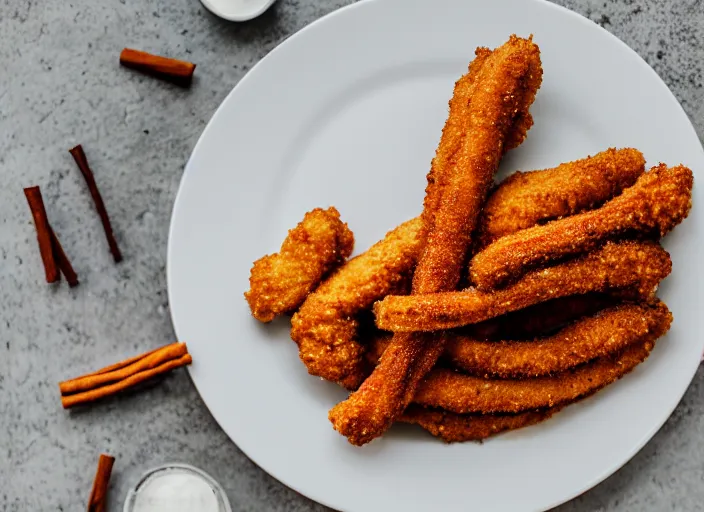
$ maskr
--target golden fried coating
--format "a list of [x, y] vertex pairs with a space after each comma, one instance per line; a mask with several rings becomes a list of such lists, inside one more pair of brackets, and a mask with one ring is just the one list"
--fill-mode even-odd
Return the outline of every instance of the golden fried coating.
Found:
[[548, 419], [560, 410], [564, 406], [558, 406], [545, 409], [527, 411], [515, 414], [458, 414], [439, 409], [427, 408], [415, 405], [410, 405], [399, 418], [401, 422], [418, 425], [434, 436], [439, 438], [448, 443], [471, 441], [479, 441], [503, 432], [533, 425]]
[[641, 176], [632, 187], [625, 189], [622, 194], [608, 202], [600, 208], [551, 222], [545, 225], [532, 227], [501, 238], [476, 255], [470, 263], [471, 280], [479, 289], [490, 290], [519, 277], [530, 269], [572, 255], [591, 250], [606, 240], [625, 235], [665, 235], [684, 219], [690, 210], [693, 179], [691, 170], [683, 166], [669, 168], [662, 164]]
[[423, 209], [421, 216], [423, 220], [421, 237], [424, 241], [434, 224], [434, 217], [441, 199], [442, 191], [446, 185], [450, 171], [455, 164], [456, 156], [461, 150], [465, 142], [466, 128], [466, 116], [474, 85], [481, 69], [492, 52], [486, 48], [476, 48], [475, 57], [471, 62], [468, 68], [468, 73], [462, 76], [455, 84], [453, 95], [449, 102], [449, 114], [442, 131], [441, 140], [431, 164], [431, 168], [427, 176], [427, 183]]
[[551, 299], [571, 295], [598, 292], [602, 293], [625, 290], [644, 300], [652, 298], [659, 282], [671, 272], [671, 261], [667, 252], [655, 242], [624, 241], [620, 242], [609, 242], [596, 251], [542, 270], [534, 270], [506, 288], [487, 293], [473, 288], [459, 292], [404, 296], [389, 296], [374, 305], [377, 328], [397, 332], [436, 331], [472, 324]]
[[[441, 140], [427, 177], [426, 195], [424, 201], [424, 208], [422, 212], [424, 231], [420, 236], [425, 239], [428, 231], [434, 226], [434, 218], [441, 196], [441, 192], [447, 184], [442, 180], [449, 177], [452, 167], [456, 165], [457, 154], [461, 151], [466, 141], [466, 132], [467, 114], [474, 85], [485, 62], [492, 53], [488, 48], [480, 47], [475, 50], [475, 58], [469, 65], [468, 72], [456, 82], [452, 98], [449, 103], [449, 114], [442, 131]], [[542, 69], [540, 74], [535, 74], [530, 78], [531, 82], [528, 87], [532, 96], [526, 99], [520, 111], [516, 113], [505, 139], [503, 148], [504, 152], [517, 147], [525, 140], [528, 131], [533, 124], [533, 119], [528, 109], [533, 100], [542, 79]]]
[[618, 149], [610, 148], [591, 157], [562, 164], [554, 168], [539, 171], [517, 172], [504, 179], [489, 197], [484, 208], [477, 232], [477, 247], [484, 247], [499, 238], [530, 227], [596, 207], [617, 195], [625, 188], [631, 186], [644, 171], [645, 160], [641, 152], [632, 148]]
[[[470, 236], [475, 226], [501, 157], [507, 146], [520, 144], [531, 122], [528, 111], [542, 80], [542, 70], [538, 46], [529, 40], [511, 36], [509, 41], [492, 52], [482, 48], [476, 52], [477, 57], [470, 67], [468, 80], [459, 82], [455, 90], [457, 101], [451, 102], [450, 116], [431, 169], [422, 218], [424, 222], [424, 246], [413, 277], [412, 293], [431, 293], [456, 289], [461, 268], [470, 244]], [[388, 429], [409, 403], [420, 380], [434, 365], [443, 350], [443, 338], [433, 335], [399, 335], [394, 337], [371, 376], [367, 378], [358, 391], [330, 411], [329, 417], [334, 427], [352, 443], [359, 445], [370, 441]], [[516, 129], [523, 134], [508, 136]]]
[[310, 373], [341, 384], [349, 389], [356, 389], [367, 374], [363, 357], [364, 348], [357, 340], [358, 322], [355, 315], [370, 307], [374, 301], [396, 289], [411, 270], [415, 263], [420, 246], [418, 235], [421, 220], [417, 218], [400, 225], [387, 234], [385, 238], [360, 255], [348, 261], [341, 267], [314, 292], [310, 294], [292, 320], [291, 338], [298, 344], [300, 357]]
[[653, 333], [663, 333], [668, 330], [672, 317], [666, 306], [659, 301], [652, 304], [624, 304], [607, 309], [593, 316], [585, 318], [565, 328], [552, 336], [534, 341], [480, 341], [464, 336], [451, 336], [446, 346], [445, 355], [453, 366], [469, 374], [484, 377], [519, 378], [544, 376], [561, 372], [594, 359], [615, 353]]
[[413, 400], [417, 404], [429, 407], [437, 407], [460, 414], [473, 413], [516, 413], [524, 411], [556, 406], [571, 402], [581, 397], [595, 392], [610, 384], [629, 372], [648, 357], [660, 333], [653, 332], [644, 342], [636, 342], [617, 355], [604, 357], [571, 370], [553, 376], [519, 380], [501, 379], [494, 380], [471, 376], [447, 369], [435, 369], [427, 375], [419, 387]]
[[304, 218], [295, 228], [290, 230], [278, 253], [266, 256], [254, 262], [251, 272], [250, 283], [250, 290], [245, 293], [245, 297], [255, 318], [263, 322], [269, 322], [279, 315], [293, 311], [301, 305], [308, 295], [322, 281], [323, 277], [340, 264], [351, 254], [354, 244], [354, 238], [346, 223], [341, 222], [339, 213], [333, 206], [325, 210], [317, 208], [305, 214]]
[[[448, 121], [448, 129], [444, 130], [431, 170], [423, 216], [426, 223], [427, 237], [413, 280], [413, 293], [432, 293], [451, 290], [456, 287], [469, 242], [506, 145], [507, 134], [515, 129], [514, 124], [519, 119], [523, 124], [542, 80], [542, 71], [539, 49], [531, 40], [511, 36], [509, 41], [492, 52], [479, 48], [476, 53], [480, 61], [471, 63], [469, 76], [475, 75], [464, 87], [457, 87], [454, 93], [463, 100], [455, 111], [450, 111], [453, 122]], [[511, 142], [516, 145], [526, 137], [524, 131]], [[528, 129], [521, 123], [523, 131]]]
[[[500, 341], [531, 340], [552, 334], [571, 323], [586, 316], [593, 315], [607, 307], [612, 307], [621, 302], [617, 298], [602, 294], [587, 294], [559, 298], [538, 304], [475, 324], [452, 330], [447, 333], [448, 338], [444, 359], [449, 359], [451, 345], [461, 342], [455, 340], [467, 339], [472, 343], [477, 341], [495, 344]], [[362, 335], [362, 341], [367, 348], [366, 356], [370, 366], [375, 367], [391, 340], [394, 333], [379, 330], [374, 326], [366, 330]]]

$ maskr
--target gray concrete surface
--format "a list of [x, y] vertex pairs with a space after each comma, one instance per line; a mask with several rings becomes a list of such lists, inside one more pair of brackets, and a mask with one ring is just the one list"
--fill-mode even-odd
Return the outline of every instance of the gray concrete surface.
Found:
[[[110, 491], [111, 511], [120, 510], [125, 493], [144, 469], [169, 460], [187, 461], [215, 475], [223, 484], [236, 511], [255, 510], [308, 511], [325, 509], [279, 484], [249, 461], [218, 427], [199, 398], [186, 373], [180, 370], [146, 392], [117, 398], [87, 410], [65, 413], [58, 405], [56, 383], [76, 373], [173, 340], [165, 282], [166, 245], [171, 208], [184, 165], [202, 129], [222, 99], [249, 68], [288, 35], [348, 1], [282, 0], [262, 18], [246, 24], [231, 24], [213, 17], [195, 0], [44, 1], [30, 0], [0, 0], [0, 173], [3, 182], [0, 215], [0, 505], [2, 511], [84, 511], [98, 453], [106, 450], [118, 458]], [[664, 427], [634, 459], [603, 484], [558, 509], [562, 512], [634, 510], [643, 511], [704, 510], [704, 371], [700, 370], [680, 406]], [[559, 0], [563, 4], [604, 26], [641, 54], [675, 92], [702, 137], [704, 133], [704, 1], [620, 0], [612, 3], [593, 0]], [[34, 232], [21, 189], [34, 183], [42, 186], [51, 220], [85, 284], [74, 290], [49, 288], [43, 281]], [[199, 64], [195, 85], [188, 91], [118, 68], [117, 54], [124, 45], [187, 58]], [[66, 150], [80, 141], [95, 169], [101, 169], [99, 181], [126, 260], [119, 266], [113, 264], [84, 186]]]

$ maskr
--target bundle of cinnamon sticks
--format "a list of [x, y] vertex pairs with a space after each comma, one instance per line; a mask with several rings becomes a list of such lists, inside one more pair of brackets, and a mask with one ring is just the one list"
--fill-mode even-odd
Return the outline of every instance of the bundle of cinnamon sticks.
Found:
[[62, 404], [65, 409], [99, 400], [111, 396], [180, 367], [191, 364], [192, 360], [185, 343], [173, 343], [82, 376], [59, 383]]

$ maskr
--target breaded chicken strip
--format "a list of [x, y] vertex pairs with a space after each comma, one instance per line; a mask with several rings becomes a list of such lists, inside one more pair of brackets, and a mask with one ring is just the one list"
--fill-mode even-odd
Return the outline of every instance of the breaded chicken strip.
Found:
[[632, 187], [625, 189], [622, 194], [608, 202], [600, 208], [531, 228], [501, 238], [476, 255], [470, 263], [470, 273], [473, 284], [483, 290], [491, 290], [519, 277], [530, 269], [562, 258], [591, 250], [606, 240], [625, 235], [664, 236], [685, 218], [690, 211], [693, 177], [691, 170], [683, 166], [669, 168], [662, 164], [641, 176]]
[[356, 317], [360, 312], [369, 308], [372, 303], [397, 288], [412, 269], [420, 247], [420, 241], [417, 235], [420, 229], [420, 218], [416, 218], [401, 225], [387, 234], [385, 238], [360, 255], [348, 261], [313, 293], [309, 296], [292, 319], [291, 337], [299, 345], [299, 355], [311, 374], [339, 383], [349, 389], [356, 389], [369, 372], [363, 357], [365, 349], [358, 341], [358, 321]]
[[610, 148], [591, 157], [562, 164], [554, 168], [539, 171], [517, 172], [504, 179], [490, 195], [484, 208], [477, 234], [477, 247], [484, 247], [501, 237], [530, 227], [596, 207], [620, 193], [625, 188], [631, 186], [644, 171], [645, 159], [640, 151], [630, 148], [618, 149]]
[[[548, 221], [565, 217], [597, 207], [621, 193], [624, 188], [631, 186], [644, 171], [645, 160], [641, 152], [631, 148], [617, 149], [611, 148], [590, 157], [561, 164], [554, 168], [514, 173], [499, 183], [489, 196], [483, 210], [476, 236], [478, 246], [483, 247], [501, 237]], [[428, 219], [427, 225], [432, 226], [434, 211], [442, 186], [438, 181], [442, 169], [446, 165], [456, 148], [448, 143], [442, 147], [443, 151], [436, 156], [428, 178], [423, 216]], [[453, 133], [456, 139], [461, 139], [458, 129], [459, 116], [450, 115], [442, 133]], [[485, 49], [479, 49], [473, 65], [481, 58], [481, 63], [490, 52]], [[526, 127], [514, 128], [516, 139], [525, 138]], [[459, 99], [454, 95], [451, 104], [451, 112], [455, 105]], [[461, 78], [460, 82], [470, 79], [469, 74]], [[531, 116], [528, 112], [525, 125]], [[466, 101], [466, 93], [460, 98]]]
[[440, 409], [428, 408], [416, 405], [410, 405], [399, 418], [401, 422], [418, 425], [434, 436], [439, 438], [448, 443], [472, 441], [480, 441], [496, 434], [529, 426], [545, 421], [561, 410], [563, 405], [545, 409], [527, 411], [515, 414], [457, 414]]
[[[631, 186], [644, 171], [645, 160], [641, 152], [632, 148], [617, 149], [611, 148], [595, 155], [571, 162], [563, 163], [554, 168], [524, 172], [518, 171], [501, 181], [490, 194], [484, 207], [477, 230], [475, 247], [484, 247], [499, 238], [517, 231], [597, 207], [620, 193], [625, 188]], [[438, 199], [430, 191], [436, 180], [431, 169], [425, 205], [432, 205]]]
[[354, 238], [346, 223], [341, 222], [339, 213], [333, 206], [325, 210], [317, 208], [305, 214], [304, 218], [294, 229], [290, 230], [278, 253], [266, 256], [256, 261], [251, 269], [250, 290], [245, 293], [245, 297], [255, 318], [263, 322], [271, 322], [276, 316], [296, 310], [328, 273], [343, 262], [351, 254], [354, 244]]
[[[475, 57], [468, 67], [468, 72], [459, 79], [455, 84], [452, 97], [449, 102], [449, 115], [443, 128], [439, 146], [431, 163], [431, 168], [427, 175], [427, 183], [424, 200], [423, 210], [421, 216], [423, 221], [420, 236], [422, 240], [426, 239], [429, 231], [434, 227], [435, 214], [439, 206], [443, 190], [447, 184], [450, 170], [456, 163], [457, 156], [460, 152], [465, 141], [466, 129], [466, 114], [476, 80], [485, 62], [492, 52], [486, 48], [476, 48]], [[516, 136], [520, 140], [525, 137], [525, 132]], [[518, 128], [523, 132], [523, 125]]]
[[[447, 184], [450, 170], [457, 164], [457, 157], [466, 141], [466, 116], [474, 85], [484, 64], [493, 52], [487, 48], [480, 47], [476, 49], [474, 59], [470, 64], [467, 74], [461, 77], [455, 85], [453, 95], [449, 103], [449, 114], [442, 131], [441, 140], [427, 176], [427, 185], [422, 216], [424, 230], [421, 234], [421, 238], [425, 239], [427, 232], [434, 226], [434, 216], [437, 210], [441, 196], [441, 192]], [[516, 113], [504, 143], [503, 152], [516, 148], [525, 140], [528, 131], [533, 124], [533, 119], [528, 109], [530, 102]], [[535, 76], [533, 96], [537, 91], [540, 85], [541, 76]]]
[[604, 357], [571, 370], [549, 377], [515, 380], [494, 380], [471, 376], [447, 369], [433, 369], [420, 385], [414, 398], [414, 403], [428, 407], [437, 407], [460, 414], [473, 413], [515, 413], [560, 405], [571, 402], [583, 396], [596, 392], [625, 375], [648, 357], [656, 340], [665, 332], [658, 330], [648, 334], [645, 341], [636, 342], [617, 355]]
[[[528, 112], [542, 80], [542, 70], [538, 46], [531, 41], [512, 36], [509, 41], [489, 54], [485, 49], [477, 51], [478, 62], [471, 63], [469, 74], [476, 76], [465, 84], [460, 80], [453, 95], [457, 98], [468, 97], [469, 101], [458, 101], [454, 110], [451, 102], [450, 117], [456, 118], [447, 122], [431, 171], [423, 214], [425, 237], [423, 250], [413, 277], [412, 293], [431, 293], [456, 289], [461, 268], [470, 245], [470, 239], [502, 155], [507, 148], [521, 143], [526, 134], [514, 137], [510, 134], [519, 126], [524, 133], [532, 122]], [[381, 435], [403, 411], [410, 401], [420, 380], [432, 367], [443, 350], [443, 338], [432, 335], [396, 335], [372, 374], [355, 393], [330, 411], [329, 417], [334, 427], [353, 444], [362, 445]]]
[[609, 242], [597, 251], [546, 269], [532, 271], [508, 287], [492, 292], [483, 292], [474, 288], [459, 292], [404, 296], [389, 296], [374, 305], [377, 328], [395, 332], [436, 331], [472, 324], [551, 299], [578, 294], [627, 290], [633, 295], [644, 300], [652, 298], [659, 282], [671, 272], [671, 261], [667, 252], [655, 242], [624, 241], [620, 242]]
[[548, 337], [531, 341], [480, 341], [464, 336], [452, 336], [446, 347], [445, 356], [453, 366], [469, 374], [481, 377], [520, 378], [544, 376], [558, 373], [600, 357], [616, 353], [653, 332], [665, 332], [671, 321], [671, 315], [664, 303], [658, 301], [653, 304], [624, 304], [607, 309], [577, 322]]
[[450, 114], [431, 168], [422, 218], [428, 235], [413, 280], [413, 293], [432, 293], [454, 289], [458, 283], [462, 263], [469, 247], [469, 242], [502, 155], [508, 148], [516, 146], [525, 139], [527, 130], [533, 122], [528, 111], [543, 80], [539, 49], [530, 39], [517, 38], [514, 34], [508, 42], [491, 52], [485, 48], [477, 49], [477, 59], [471, 63], [466, 85], [463, 78], [458, 82], [450, 106]]

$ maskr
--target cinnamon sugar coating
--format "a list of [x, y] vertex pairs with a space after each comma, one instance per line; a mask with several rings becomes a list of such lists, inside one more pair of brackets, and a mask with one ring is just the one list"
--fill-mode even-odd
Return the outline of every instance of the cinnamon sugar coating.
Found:
[[245, 293], [245, 297], [255, 318], [263, 322], [269, 322], [279, 315], [293, 311], [300, 306], [307, 297], [331, 270], [338, 266], [351, 254], [354, 244], [353, 234], [341, 220], [339, 213], [333, 206], [325, 210], [317, 208], [305, 214], [304, 219], [294, 228], [290, 230], [278, 253], [266, 256], [254, 262], [251, 272], [250, 289]]
[[621, 194], [597, 209], [520, 231], [497, 240], [475, 256], [470, 263], [470, 272], [472, 283], [484, 290], [494, 289], [519, 277], [528, 270], [568, 256], [592, 250], [606, 240], [624, 236], [664, 236], [687, 216], [691, 207], [693, 176], [691, 170], [683, 166], [669, 167], [661, 164], [641, 176], [632, 187], [627, 188]]

